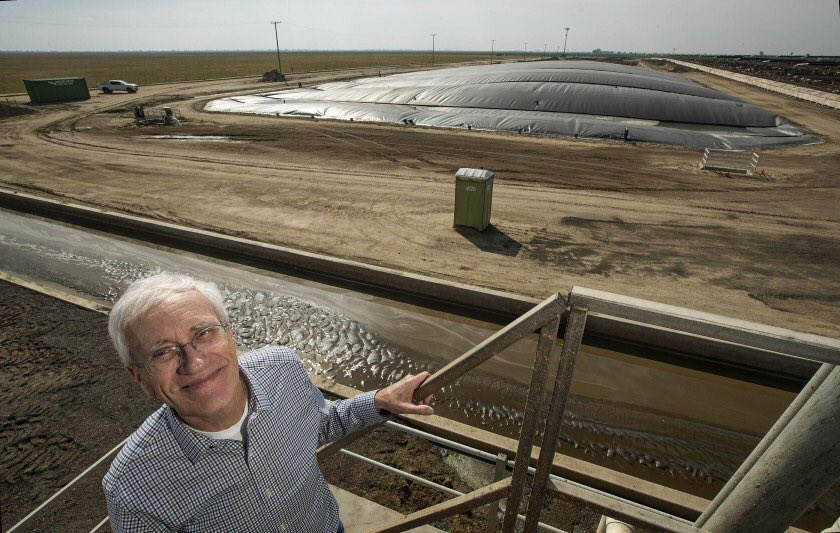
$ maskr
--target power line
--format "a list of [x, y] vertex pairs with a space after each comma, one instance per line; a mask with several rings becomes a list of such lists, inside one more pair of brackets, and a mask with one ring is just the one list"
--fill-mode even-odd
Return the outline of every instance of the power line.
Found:
[[38, 19], [34, 18], [14, 19], [0, 17], [0, 23], [13, 24], [60, 26], [89, 28], [100, 29], [108, 29], [112, 28], [121, 29], [142, 29], [175, 28], [227, 27], [236, 26], [251, 26], [263, 23], [225, 23], [196, 25], [174, 24], [135, 25], [113, 24], [109, 23], [105, 24], [78, 23], [54, 21], [53, 19]]

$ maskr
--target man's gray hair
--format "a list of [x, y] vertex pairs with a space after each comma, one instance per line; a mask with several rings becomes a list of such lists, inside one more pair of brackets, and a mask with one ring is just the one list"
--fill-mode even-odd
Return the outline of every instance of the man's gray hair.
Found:
[[131, 323], [155, 306], [170, 301], [187, 292], [196, 291], [205, 297], [213, 307], [219, 320], [223, 323], [228, 322], [228, 316], [224, 306], [222, 295], [215, 284], [211, 282], [197, 280], [188, 275], [163, 272], [131, 283], [113, 307], [109, 315], [109, 334], [119, 357], [126, 364], [133, 363], [126, 333]]

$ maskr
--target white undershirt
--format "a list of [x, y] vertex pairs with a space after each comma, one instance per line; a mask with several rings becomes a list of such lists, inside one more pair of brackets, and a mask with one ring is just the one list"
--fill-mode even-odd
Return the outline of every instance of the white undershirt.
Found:
[[246, 400], [243, 413], [239, 421], [230, 427], [224, 430], [211, 432], [203, 431], [187, 426], [188, 427], [195, 432], [215, 440], [224, 439], [243, 441], [242, 430], [242, 426], [249, 412], [248, 403]]

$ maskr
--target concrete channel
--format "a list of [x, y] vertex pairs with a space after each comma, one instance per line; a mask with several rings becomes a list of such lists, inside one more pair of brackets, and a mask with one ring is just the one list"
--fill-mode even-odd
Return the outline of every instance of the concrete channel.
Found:
[[[127, 282], [155, 270], [186, 271], [217, 282], [223, 289], [244, 349], [271, 341], [295, 347], [317, 380], [340, 391], [374, 388], [410, 372], [437, 368], [485, 338], [536, 302], [532, 299], [301, 252], [121, 214], [4, 191], [0, 197], [0, 233], [0, 271], [68, 291], [107, 307]], [[659, 500], [671, 498], [674, 513], [690, 517], [722, 484], [793, 398], [793, 392], [808, 378], [809, 364], [793, 362], [771, 373], [773, 355], [750, 349], [747, 363], [680, 350], [670, 352], [651, 343], [627, 342], [640, 331], [636, 324], [617, 325], [595, 317], [576, 372], [568, 423], [562, 433], [563, 452], [571, 458], [562, 473], [589, 471], [589, 477], [603, 477], [603, 468], [592, 471], [588, 464], [609, 468], [641, 479], [627, 497], [661, 485]], [[469, 426], [499, 434], [496, 447], [503, 450], [516, 431], [534, 351], [535, 338], [507, 350], [438, 401], [437, 412], [450, 420], [452, 434]], [[836, 512], [839, 498], [833, 494], [822, 504], [826, 512]]]

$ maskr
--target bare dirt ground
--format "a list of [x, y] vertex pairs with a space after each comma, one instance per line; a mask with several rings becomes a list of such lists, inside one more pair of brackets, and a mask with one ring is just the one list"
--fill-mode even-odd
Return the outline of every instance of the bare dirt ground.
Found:
[[[0, 280], [0, 402], [4, 406], [0, 418], [0, 486], [3, 526], [8, 529], [123, 440], [157, 407], [128, 378], [111, 346], [107, 332], [107, 317]], [[88, 531], [107, 514], [100, 484], [110, 460], [28, 522], [25, 531]]]
[[[537, 297], [575, 284], [799, 330], [840, 336], [840, 214], [838, 199], [840, 112], [697, 72], [687, 76], [777, 113], [823, 138], [823, 144], [763, 151], [759, 165], [772, 179], [731, 178], [698, 170], [700, 149], [365, 124], [204, 113], [203, 104], [214, 95], [275, 89], [248, 79], [147, 86], [135, 95], [95, 95], [87, 102], [36, 107], [38, 113], [0, 120], [0, 186], [54, 196], [321, 253]], [[467, 166], [490, 168], [497, 173], [491, 228], [483, 233], [452, 229], [455, 170]], [[135, 127], [131, 119], [131, 105], [167, 102], [180, 110], [185, 123], [180, 127]], [[183, 142], [150, 139], [160, 134], [233, 136], [239, 143]], [[290, 83], [312, 84], [336, 77], [326, 73], [290, 78]], [[341, 72], [342, 77], [370, 75], [371, 71]]]

